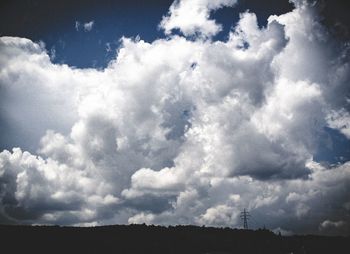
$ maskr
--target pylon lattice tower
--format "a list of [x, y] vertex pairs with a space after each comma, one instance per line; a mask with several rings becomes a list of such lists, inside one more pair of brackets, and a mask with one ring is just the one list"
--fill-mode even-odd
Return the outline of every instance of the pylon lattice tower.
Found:
[[250, 215], [248, 211], [246, 211], [245, 207], [243, 212], [241, 212], [241, 216], [240, 216], [243, 221], [243, 227], [244, 229], [248, 229], [248, 222]]

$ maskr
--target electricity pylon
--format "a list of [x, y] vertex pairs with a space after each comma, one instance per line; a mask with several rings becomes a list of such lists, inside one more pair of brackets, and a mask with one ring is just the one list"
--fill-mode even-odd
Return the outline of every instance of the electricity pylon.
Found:
[[244, 229], [248, 229], [248, 222], [250, 215], [248, 211], [246, 211], [245, 207], [243, 212], [241, 212], [241, 216], [240, 216], [243, 221], [243, 227]]

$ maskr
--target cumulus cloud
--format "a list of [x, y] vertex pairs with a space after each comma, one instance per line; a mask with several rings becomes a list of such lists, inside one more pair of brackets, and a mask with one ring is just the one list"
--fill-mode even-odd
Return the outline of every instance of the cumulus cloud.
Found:
[[[334, 222], [349, 222], [350, 163], [325, 165], [314, 160], [326, 127], [334, 129], [348, 139], [349, 113], [348, 96], [349, 66], [344, 57], [346, 45], [333, 40], [319, 22], [317, 14], [306, 2], [298, 1], [294, 10], [281, 16], [270, 16], [266, 27], [259, 28], [256, 15], [249, 12], [242, 13], [238, 22], [231, 30], [227, 41], [202, 40], [219, 32], [221, 27], [210, 19], [209, 12], [224, 6], [232, 6], [236, 1], [175, 1], [160, 24], [167, 35], [177, 28], [186, 36], [195, 36], [190, 39], [175, 34], [149, 43], [139, 39], [122, 38], [122, 44], [115, 59], [104, 70], [72, 68], [66, 65], [53, 64], [44, 46], [23, 38], [0, 37], [0, 120], [3, 126], [12, 126], [3, 130], [2, 145], [8, 148], [0, 153], [0, 221], [15, 223], [44, 223], [78, 225], [92, 225], [120, 223], [190, 224], [240, 227], [239, 211], [248, 208], [255, 220], [251, 227], [267, 227], [289, 232], [349, 233], [334, 229]], [[188, 20], [188, 7], [196, 18]]]
[[164, 16], [160, 24], [160, 28], [164, 29], [166, 34], [171, 34], [171, 30], [178, 29], [186, 36], [197, 34], [207, 37], [213, 36], [222, 30], [222, 26], [216, 23], [215, 20], [210, 19], [210, 12], [221, 8], [225, 6], [233, 6], [238, 0], [220, 0], [216, 1], [204, 0], [176, 0], [170, 7], [168, 15]]
[[329, 232], [329, 231], [333, 232], [337, 234], [337, 233], [342, 232], [343, 234], [347, 234], [348, 232], [348, 223], [344, 221], [335, 221], [325, 220], [320, 224], [319, 228], [321, 232], [324, 231]]
[[343, 221], [339, 221], [333, 222], [335, 221], [324, 220], [326, 221], [323, 221], [320, 225], [321, 228], [334, 227], [343, 227], [346, 223]]

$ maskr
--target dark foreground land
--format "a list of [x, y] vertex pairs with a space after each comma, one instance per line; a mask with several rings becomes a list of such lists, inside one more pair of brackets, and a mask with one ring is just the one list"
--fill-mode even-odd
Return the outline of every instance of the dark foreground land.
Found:
[[0, 226], [0, 253], [119, 253], [123, 254], [130, 253], [179, 253], [184, 254], [209, 253], [214, 254], [235, 253], [239, 254], [248, 253], [264, 253], [268, 254], [281, 253], [306, 254], [313, 253], [318, 254], [323, 253], [346, 254], [350, 253], [350, 237], [303, 236], [279, 236], [267, 230], [247, 230], [210, 228], [206, 227], [184, 226], [169, 227], [138, 225], [130, 225], [126, 226], [110, 226], [86, 228], [49, 226]]

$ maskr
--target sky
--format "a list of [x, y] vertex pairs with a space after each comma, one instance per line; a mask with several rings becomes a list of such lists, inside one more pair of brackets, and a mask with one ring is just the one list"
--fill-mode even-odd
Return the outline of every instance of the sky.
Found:
[[1, 1], [0, 13], [0, 224], [45, 224], [87, 226], [139, 223], [166, 225], [188, 224], [221, 227], [242, 227], [240, 212], [245, 208], [251, 213], [250, 228], [266, 228], [286, 234], [350, 235], [350, 122], [349, 19], [345, 10], [349, 6], [341, 1], [260, 1], [250, 0], [100, 1], [29, 1]]

